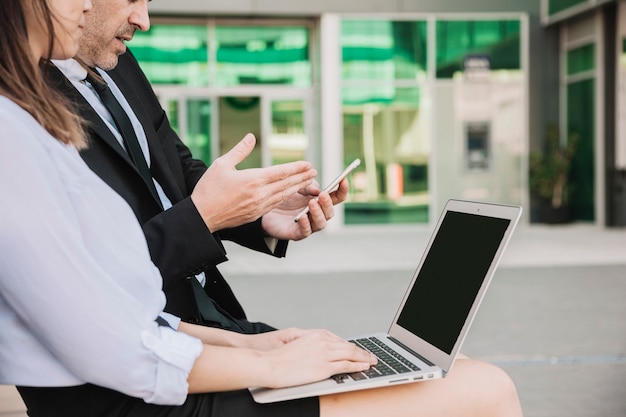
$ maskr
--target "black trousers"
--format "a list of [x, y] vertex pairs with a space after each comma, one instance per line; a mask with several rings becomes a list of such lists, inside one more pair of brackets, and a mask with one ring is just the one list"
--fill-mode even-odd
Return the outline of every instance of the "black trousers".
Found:
[[27, 407], [29, 417], [319, 417], [319, 398], [312, 398], [269, 404], [256, 404], [247, 390], [206, 394], [193, 394], [188, 396], [186, 402], [180, 406], [165, 406], [146, 404], [143, 400], [128, 396], [112, 390], [88, 384], [82, 386], [45, 388], [17, 386], [19, 392]]

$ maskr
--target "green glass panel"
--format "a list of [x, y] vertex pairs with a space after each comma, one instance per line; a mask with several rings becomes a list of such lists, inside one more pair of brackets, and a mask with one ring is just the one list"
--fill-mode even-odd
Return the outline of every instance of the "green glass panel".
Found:
[[272, 165], [280, 164], [305, 159], [309, 141], [304, 128], [304, 102], [301, 100], [276, 100], [271, 103], [272, 114], [271, 118], [272, 122], [272, 132], [268, 142]]
[[254, 168], [262, 166], [262, 150], [263, 144], [268, 138], [262, 136], [261, 119], [261, 98], [258, 96], [224, 96], [219, 98], [218, 103], [218, 113], [219, 119], [217, 123], [219, 139], [218, 149], [219, 155], [222, 155], [230, 150], [248, 133], [254, 134], [256, 138], [256, 144], [254, 150], [241, 162], [236, 166], [240, 169]]
[[590, 4], [589, 0], [548, 0], [549, 5], [548, 8], [548, 14], [551, 15], [555, 14], [576, 6], [583, 4]]
[[356, 105], [378, 103], [392, 103], [395, 99], [396, 89], [392, 82], [385, 84], [369, 84], [360, 86], [356, 85], [344, 86], [342, 89], [342, 101], [344, 105]]
[[595, 221], [594, 201], [595, 187], [594, 183], [595, 173], [594, 163], [595, 147], [594, 143], [595, 139], [595, 79], [570, 83], [567, 87], [567, 137], [578, 134], [579, 140], [573, 160], [570, 176], [571, 189], [569, 195], [570, 207], [572, 218], [576, 220]]
[[187, 134], [183, 141], [190, 149], [194, 158], [203, 160], [207, 164], [211, 164], [211, 148], [210, 144], [211, 120], [210, 101], [202, 99], [191, 99], [187, 101]]
[[312, 73], [309, 55], [309, 28], [294, 26], [273, 27], [257, 26], [217, 26], [216, 31], [217, 49], [216, 53], [217, 65], [217, 72], [216, 85], [223, 86], [235, 86], [243, 84], [273, 84], [299, 86], [310, 86]]
[[[404, 87], [394, 89], [384, 102], [374, 97], [368, 101], [364, 100], [358, 103], [344, 103], [343, 117], [344, 163], [348, 163], [355, 158], [360, 158], [363, 162], [351, 175], [350, 199], [346, 204], [346, 224], [377, 223], [411, 223], [428, 221], [428, 204], [429, 200], [428, 181], [429, 139], [427, 133], [431, 119], [428, 110], [422, 103], [422, 98], [427, 91], [425, 87]], [[356, 86], [343, 88], [343, 95], [353, 97], [366, 88]]]
[[570, 75], [593, 70], [595, 67], [595, 44], [591, 44], [571, 50], [567, 52], [567, 74]]
[[521, 70], [521, 24], [519, 20], [503, 20], [499, 21], [493, 20], [487, 21], [469, 20], [467, 21], [438, 21], [436, 25], [436, 62], [438, 78], [452, 78], [455, 73], [463, 71], [464, 60], [469, 56], [476, 55], [487, 57], [490, 63], [491, 70]]
[[152, 25], [149, 31], [136, 33], [131, 45], [131, 49], [150, 81], [155, 84], [174, 84], [194, 86], [204, 86], [209, 84], [208, 67], [208, 44], [207, 39], [208, 31], [206, 26], [190, 25]]
[[354, 20], [343, 20], [341, 26], [342, 76], [344, 80], [370, 80], [385, 81], [403, 79], [415, 79], [426, 72], [427, 49], [427, 24], [423, 21]]
[[178, 125], [179, 111], [179, 104], [178, 100], [169, 100], [167, 103], [167, 115], [171, 126], [174, 131], [178, 134], [180, 134]]

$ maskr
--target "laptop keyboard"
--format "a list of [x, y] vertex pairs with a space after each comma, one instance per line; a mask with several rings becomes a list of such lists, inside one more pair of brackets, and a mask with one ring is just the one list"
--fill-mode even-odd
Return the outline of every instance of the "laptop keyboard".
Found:
[[403, 357], [388, 346], [379, 339], [375, 337], [370, 337], [350, 341], [365, 350], [375, 355], [378, 359], [377, 365], [371, 367], [366, 371], [347, 374], [336, 375], [332, 377], [337, 383], [342, 383], [348, 378], [358, 381], [358, 380], [369, 379], [378, 377], [417, 371], [421, 369]]

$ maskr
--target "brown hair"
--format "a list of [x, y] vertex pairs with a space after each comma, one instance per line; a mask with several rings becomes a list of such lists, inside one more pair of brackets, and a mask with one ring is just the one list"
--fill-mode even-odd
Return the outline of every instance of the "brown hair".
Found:
[[[59, 92], [45, 81], [44, 72], [49, 65], [50, 55], [54, 41], [53, 17], [46, 0], [2, 0], [2, 13], [0, 13], [0, 78], [0, 93], [11, 99], [28, 112], [54, 137], [66, 144], [73, 144], [76, 148], [81, 149], [86, 147], [86, 141], [81, 120], [68, 100]], [[23, 1], [32, 2], [32, 7], [39, 19], [46, 29], [48, 34], [48, 56], [43, 57], [39, 63], [34, 63], [30, 54]]]

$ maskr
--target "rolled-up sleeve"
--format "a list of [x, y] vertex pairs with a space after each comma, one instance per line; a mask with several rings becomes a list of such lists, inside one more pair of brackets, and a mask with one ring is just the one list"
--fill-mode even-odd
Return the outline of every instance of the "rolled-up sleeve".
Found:
[[186, 379], [181, 373], [181, 369], [190, 370], [202, 349], [202, 345], [200, 341], [184, 334], [178, 333], [170, 328], [161, 326], [159, 330], [159, 337], [147, 332], [142, 333], [142, 340], [145, 347], [153, 352], [161, 359], [158, 363], [156, 371], [155, 387], [151, 396], [144, 400], [149, 403], [160, 404], [183, 404], [188, 392], [188, 385]]
[[176, 329], [180, 321], [163, 312], [165, 297], [161, 290], [162, 280], [158, 270], [151, 262], [145, 238], [131, 208], [86, 166], [74, 148], [62, 144], [48, 135], [23, 111], [0, 97], [0, 151], [5, 157], [0, 165], [0, 188], [7, 203], [0, 206], [0, 300], [0, 383], [33, 386], [68, 386], [90, 383], [108, 388], [157, 404], [181, 405], [187, 397], [187, 378], [202, 349], [201, 341], [166, 326], [159, 326], [154, 319], [161, 316]]

